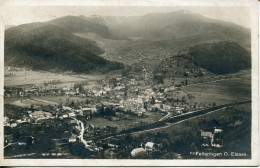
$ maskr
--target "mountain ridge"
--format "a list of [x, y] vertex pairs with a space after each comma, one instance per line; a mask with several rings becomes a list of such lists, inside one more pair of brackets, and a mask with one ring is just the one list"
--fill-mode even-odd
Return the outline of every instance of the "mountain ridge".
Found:
[[8, 29], [5, 33], [5, 64], [8, 65], [21, 66], [25, 66], [29, 67], [33, 69], [41, 69], [46, 70], [53, 69], [65, 71], [70, 70], [77, 72], [88, 72], [97, 69], [113, 69], [122, 68], [122, 65], [119, 63], [108, 61], [98, 55], [103, 53], [104, 51], [96, 45], [95, 41], [88, 40], [74, 35], [65, 30], [54, 25], [43, 23], [44, 24], [38, 23], [37, 24], [21, 26]]
[[[204, 48], [196, 45], [207, 45], [207, 43], [230, 42], [236, 43], [250, 51], [251, 41], [250, 30], [241, 26], [228, 22], [207, 18], [202, 15], [183, 10], [185, 11], [175, 11], [168, 13], [153, 13], [140, 16], [93, 16], [89, 17], [83, 16], [66, 16], [45, 22], [39, 22], [24, 24], [6, 29], [5, 34], [5, 61], [7, 65], [13, 64], [21, 66], [25, 63], [26, 65], [30, 64], [34, 68], [42, 67], [39, 62], [30, 60], [30, 58], [38, 57], [45, 60], [45, 68], [55, 69], [55, 63], [58, 69], [71, 69], [75, 71], [87, 71], [109, 66], [120, 68], [124, 65], [115, 62], [118, 61], [127, 64], [131, 64], [130, 58], [138, 59], [154, 59], [159, 56], [166, 58], [186, 48], [187, 49], [193, 47]], [[244, 52], [243, 56], [248, 57], [243, 50], [238, 47], [240, 52]], [[60, 65], [57, 61], [61, 61], [65, 66]], [[98, 35], [97, 37], [89, 35], [92, 33]], [[234, 47], [236, 46], [226, 43], [229, 46]], [[204, 50], [198, 50], [200, 53]], [[101, 42], [102, 38], [106, 39]], [[227, 60], [224, 56], [222, 59]], [[48, 66], [46, 62], [50, 62]], [[107, 58], [112, 61], [104, 59]]]

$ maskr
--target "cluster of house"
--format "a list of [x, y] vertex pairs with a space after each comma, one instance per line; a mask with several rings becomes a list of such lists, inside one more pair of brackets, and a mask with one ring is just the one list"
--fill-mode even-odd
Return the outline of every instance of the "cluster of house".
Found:
[[39, 87], [35, 85], [30, 88], [24, 89], [26, 88], [6, 88], [4, 91], [4, 96], [7, 97], [27, 97], [32, 96], [49, 95], [61, 95], [66, 94], [73, 95], [77, 94], [77, 92], [69, 90], [69, 91], [67, 90], [55, 88], [50, 88], [46, 89], [42, 87]]
[[88, 117], [96, 113], [97, 113], [97, 111], [96, 107], [79, 107], [76, 109], [66, 106], [63, 107], [59, 109], [57, 109], [56, 115], [55, 117], [60, 119], [76, 117], [78, 115], [83, 116], [83, 115]]
[[33, 121], [37, 122], [39, 120], [46, 119], [55, 118], [51, 113], [43, 111], [37, 111], [31, 112], [33, 111], [28, 111], [28, 116], [24, 115], [23, 116], [23, 117], [19, 119], [14, 122], [10, 122], [9, 118], [8, 117], [4, 117], [4, 126], [8, 126], [12, 128], [16, 127], [21, 124], [26, 123], [31, 123]]
[[36, 111], [27, 111], [27, 114], [29, 115], [23, 115], [23, 117], [19, 119], [18, 119], [14, 122], [10, 122], [8, 117], [5, 116], [4, 119], [4, 125], [7, 126], [14, 128], [23, 123], [30, 123], [33, 121], [37, 123], [40, 120], [49, 119], [53, 119], [57, 118], [61, 119], [70, 118], [76, 117], [77, 115], [86, 116], [88, 117], [96, 113], [97, 113], [97, 111], [96, 107], [84, 107], [76, 109], [66, 106], [56, 110], [58, 111], [56, 113], [52, 112], [52, 113], [40, 110]]
[[142, 99], [138, 97], [136, 98], [130, 98], [126, 100], [122, 100], [120, 103], [125, 109], [126, 110], [135, 111], [133, 112], [138, 111], [142, 112], [145, 111], [144, 107], [144, 103]]
[[[147, 111], [159, 111], [168, 112], [170, 111], [177, 115], [180, 114], [184, 113], [187, 109], [188, 108], [184, 105], [179, 104], [178, 106], [172, 106], [172, 104], [167, 103], [167, 99], [166, 99], [164, 94], [159, 92], [153, 92], [152, 89], [146, 89], [142, 91], [139, 89], [138, 89], [135, 91], [139, 93], [137, 94], [128, 94], [127, 98], [121, 100], [120, 102], [120, 106], [126, 110], [131, 110], [131, 111], [143, 114], [144, 113]], [[167, 90], [171, 90], [174, 88], [167, 88]]]
[[4, 91], [4, 96], [7, 97], [22, 97], [32, 95], [38, 95], [39, 93], [39, 88], [35, 86], [33, 86], [33, 87], [29, 89], [15, 88], [5, 88]]
[[[24, 116], [20, 119], [14, 121], [13, 123], [13, 119], [9, 119], [8, 117], [4, 117], [4, 125], [5, 129], [10, 130], [9, 128], [13, 128], [18, 127], [20, 128], [19, 129], [29, 133], [32, 133], [32, 135], [36, 135], [35, 132], [37, 132], [38, 136], [42, 136], [47, 130], [44, 129], [44, 127], [51, 128], [51, 127], [60, 130], [62, 130], [60, 136], [61, 134], [62, 139], [66, 138], [70, 133], [70, 130], [73, 129], [79, 131], [80, 129], [76, 120], [68, 119], [61, 123], [62, 122], [52, 122], [49, 120], [45, 121], [40, 119], [45, 119], [56, 118], [52, 114], [47, 112], [41, 111], [35, 111], [33, 112], [29, 111], [29, 116]], [[33, 143], [34, 139], [32, 136], [27, 136], [21, 135], [19, 139], [14, 138], [14, 137], [13, 133], [9, 135], [5, 135], [5, 145], [13, 144], [22, 145], [29, 145]], [[33, 142], [29, 143], [27, 143], [31, 141]], [[32, 121], [36, 121], [37, 122], [32, 122]], [[28, 132], [28, 131], [32, 131], [33, 132]]]
[[207, 147], [212, 146], [218, 148], [222, 147], [223, 145], [223, 130], [219, 128], [214, 128], [214, 131], [213, 132], [209, 132], [201, 130], [201, 139], [202, 141], [201, 146]]

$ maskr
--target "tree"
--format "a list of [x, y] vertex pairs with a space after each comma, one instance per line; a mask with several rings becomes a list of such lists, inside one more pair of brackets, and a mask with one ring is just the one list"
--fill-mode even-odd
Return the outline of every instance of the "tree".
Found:
[[127, 98], [127, 88], [125, 87], [124, 93], [124, 97]]
[[123, 69], [121, 73], [123, 77], [128, 77], [129, 75], [129, 70], [125, 69], [124, 70]]
[[33, 113], [34, 111], [35, 110], [33, 105], [31, 105], [31, 108], [30, 108]]
[[62, 106], [62, 103], [58, 103], [60, 104], [56, 107], [61, 108], [62, 108], [63, 104]]
[[97, 107], [97, 111], [100, 116], [104, 116], [105, 115], [105, 111], [103, 103], [100, 107], [100, 105], [98, 106]]
[[212, 120], [211, 121], [207, 123], [207, 127], [210, 129], [214, 129], [214, 127], [219, 127], [220, 125], [218, 121], [214, 119]]
[[144, 107], [144, 109], [146, 109], [147, 111], [148, 104], [149, 103], [144, 101], [143, 103]]
[[188, 81], [186, 79], [185, 81], [185, 85], [188, 85]]
[[74, 88], [73, 86], [74, 90], [79, 89], [80, 94], [84, 89], [83, 86], [83, 84], [79, 83], [78, 84], [74, 84]]
[[90, 103], [88, 99], [86, 99], [85, 103], [88, 104]]
[[196, 109], [196, 104], [194, 104], [193, 108]]
[[169, 142], [165, 137], [162, 141], [163, 149], [168, 150], [169, 150], [169, 147], [170, 143]]
[[154, 75], [154, 80], [156, 83], [163, 84], [164, 83], [163, 76], [156, 75], [155, 77]]
[[201, 121], [199, 121], [197, 125], [198, 125], [201, 130], [202, 125]]
[[69, 105], [70, 107], [74, 107], [75, 105], [74, 101], [72, 100], [70, 104]]
[[151, 100], [151, 104], [155, 104], [155, 98], [152, 96]]

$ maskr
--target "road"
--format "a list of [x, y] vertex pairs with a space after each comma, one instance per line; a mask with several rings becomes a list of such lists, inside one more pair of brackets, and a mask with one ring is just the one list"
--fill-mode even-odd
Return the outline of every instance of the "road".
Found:
[[10, 143], [5, 146], [3, 147], [5, 148], [12, 145], [14, 143]]
[[135, 50], [133, 50], [134, 52], [140, 55], [140, 56], [145, 58], [145, 56], [144, 55], [140, 53]]
[[87, 141], [83, 138], [85, 129], [83, 122], [75, 118], [71, 118], [77, 121], [78, 124], [79, 122], [81, 129], [78, 137], [81, 143], [82, 142], [85, 146], [85, 148], [90, 149], [88, 150], [92, 151], [94, 150], [90, 148], [91, 146], [87, 144]]
[[220, 81], [229, 80], [231, 79], [218, 79], [220, 80], [216, 80], [205, 82], [195, 83], [186, 85], [180, 86], [181, 88], [186, 87], [200, 85], [202, 84], [215, 83]]
[[163, 117], [158, 121], [160, 121], [165, 120], [163, 119], [168, 118], [171, 114], [169, 111], [168, 114]]

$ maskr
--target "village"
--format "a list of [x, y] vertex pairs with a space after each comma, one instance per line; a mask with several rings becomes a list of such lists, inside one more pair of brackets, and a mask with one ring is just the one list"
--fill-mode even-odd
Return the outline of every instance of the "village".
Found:
[[[130, 70], [130, 74], [126, 69], [121, 75], [115, 74], [109, 77], [108, 76], [97, 79], [84, 77], [80, 81], [68, 82], [61, 82], [61, 79], [46, 81], [41, 83], [10, 86], [4, 86], [5, 106], [4, 126], [5, 134], [5, 156], [12, 158], [20, 157], [57, 158], [152, 158], [156, 158], [160, 157], [181, 159], [188, 153], [184, 151], [178, 151], [181, 142], [175, 139], [171, 139], [170, 133], [162, 133], [165, 131], [160, 131], [160, 127], [165, 128], [169, 127], [167, 120], [177, 116], [185, 115], [192, 112], [214, 107], [231, 102], [228, 96], [224, 100], [221, 94], [225, 94], [225, 90], [222, 92], [214, 92], [215, 83], [228, 82], [226, 76], [218, 76], [211, 79], [212, 80], [200, 78], [200, 83], [191, 81], [186, 77], [177, 78], [160, 83], [153, 81], [151, 72], [145, 68], [140, 75]], [[196, 132], [188, 134], [196, 134], [196, 147], [209, 150], [222, 148], [224, 143], [223, 133], [225, 130], [218, 124], [212, 125], [211, 120], [202, 124], [196, 120]], [[200, 85], [205, 85], [209, 93], [198, 91], [192, 89], [196, 88], [200, 89]], [[231, 75], [234, 81], [241, 80], [243, 73]], [[155, 132], [151, 138], [147, 138], [146, 131], [151, 132]], [[235, 119], [233, 124], [239, 124], [240, 120]], [[163, 121], [166, 125], [156, 125]], [[206, 126], [202, 127], [202, 125], [211, 125], [210, 128]], [[204, 92], [205, 88], [201, 87]]]
[[[16, 145], [28, 145], [28, 140], [30, 145], [40, 140], [45, 135], [54, 136], [45, 143], [53, 144], [61, 146], [65, 143], [83, 143], [87, 149], [93, 152], [97, 152], [103, 149], [104, 143], [110, 147], [115, 148], [117, 145], [97, 140], [96, 138], [109, 134], [148, 124], [153, 122], [160, 121], [173, 116], [204, 108], [207, 106], [216, 106], [215, 101], [211, 104], [201, 103], [194, 101], [195, 95], [186, 93], [180, 90], [178, 86], [170, 85], [150, 85], [143, 79], [147, 76], [143, 75], [144, 78], [131, 78], [130, 81], [127, 77], [121, 76], [110, 78], [101, 81], [97, 81], [87, 82], [76, 83], [63, 87], [59, 87], [60, 81], [54, 81], [40, 85], [33, 85], [21, 87], [5, 87], [5, 98], [13, 101], [5, 106], [6, 111], [4, 119], [4, 123], [6, 132], [5, 139], [5, 146], [10, 147]], [[144, 144], [144, 148], [136, 150], [133, 149], [132, 156], [140, 150], [147, 149]], [[102, 125], [102, 120], [109, 125]], [[147, 142], [149, 147], [153, 142]], [[100, 122], [94, 122], [97, 118]], [[55, 132], [55, 136], [51, 135]]]

